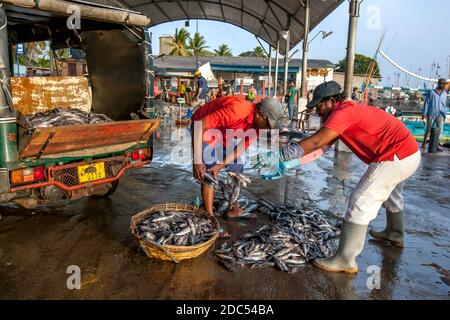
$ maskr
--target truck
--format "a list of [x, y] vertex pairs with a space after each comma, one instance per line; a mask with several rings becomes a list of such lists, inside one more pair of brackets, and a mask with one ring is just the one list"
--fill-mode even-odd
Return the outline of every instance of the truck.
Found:
[[[90, 196], [108, 197], [116, 190], [119, 180], [127, 170], [149, 164], [153, 156], [153, 136], [159, 125], [159, 121], [152, 118], [153, 81], [151, 39], [148, 29], [150, 18], [137, 12], [85, 1], [35, 0], [0, 0], [0, 204], [14, 202], [26, 208], [31, 208], [61, 199], [72, 200]], [[112, 122], [39, 127], [30, 133], [20, 127], [19, 116], [38, 115], [55, 108], [62, 109], [74, 108], [107, 115]], [[14, 65], [18, 63], [16, 46], [38, 42], [48, 43], [50, 48], [51, 76], [14, 77]], [[54, 52], [65, 48], [83, 51], [87, 67], [81, 74], [73, 76], [62, 75], [55, 60]]]

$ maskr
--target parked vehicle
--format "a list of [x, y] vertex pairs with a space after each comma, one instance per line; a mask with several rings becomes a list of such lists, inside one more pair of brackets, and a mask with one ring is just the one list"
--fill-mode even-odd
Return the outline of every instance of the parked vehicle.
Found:
[[[0, 83], [4, 84], [0, 89], [0, 203], [13, 201], [27, 208], [32, 208], [41, 203], [63, 199], [76, 199], [90, 195], [103, 196], [111, 195], [116, 189], [120, 178], [126, 170], [149, 164], [153, 156], [152, 142], [153, 134], [159, 125], [159, 121], [144, 116], [151, 113], [151, 99], [153, 91], [150, 54], [151, 50], [146, 27], [150, 21], [147, 17], [138, 13], [84, 2], [78, 5], [81, 19], [79, 29], [68, 28], [67, 21], [69, 3], [64, 1], [5, 0], [0, 10], [0, 46]], [[52, 76], [22, 77], [12, 77], [16, 44], [49, 41], [52, 52], [62, 48], [83, 49], [87, 61], [88, 75], [72, 76], [60, 76], [55, 60], [51, 60]], [[30, 135], [18, 126], [18, 116], [51, 110], [55, 108], [76, 108], [103, 114], [116, 121], [105, 123], [38, 128]], [[138, 118], [139, 113], [143, 119], [129, 120]]]

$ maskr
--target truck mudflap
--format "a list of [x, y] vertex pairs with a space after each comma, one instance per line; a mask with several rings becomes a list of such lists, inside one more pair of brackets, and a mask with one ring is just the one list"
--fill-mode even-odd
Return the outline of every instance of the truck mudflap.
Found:
[[[16, 192], [22, 190], [26, 190], [45, 187], [45, 186], [54, 185], [66, 191], [72, 191], [92, 186], [109, 183], [119, 179], [127, 169], [138, 167], [148, 164], [151, 160], [144, 160], [137, 162], [132, 161], [128, 156], [120, 156], [118, 157], [113, 157], [91, 161], [79, 162], [66, 165], [50, 167], [46, 168], [47, 172], [47, 177], [46, 181], [19, 186], [10, 188], [10, 192]], [[99, 164], [104, 163], [105, 176], [104, 178], [83, 183], [80, 182], [79, 167], [90, 165]]]
[[63, 157], [89, 157], [104, 154], [124, 151], [135, 146], [142, 141], [147, 141], [151, 135], [159, 126], [159, 120], [131, 120], [129, 121], [120, 121], [97, 124], [77, 125], [57, 127], [37, 128], [26, 144], [20, 152], [20, 158], [25, 159], [31, 158], [38, 159], [55, 159]]

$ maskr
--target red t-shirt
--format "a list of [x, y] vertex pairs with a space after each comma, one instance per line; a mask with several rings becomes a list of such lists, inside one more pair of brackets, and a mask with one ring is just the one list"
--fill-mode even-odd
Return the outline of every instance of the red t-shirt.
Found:
[[[203, 119], [208, 129], [217, 129], [221, 131], [223, 139], [224, 146], [229, 146], [232, 141], [232, 136], [231, 139], [226, 139], [227, 129], [237, 130], [241, 129], [245, 132], [253, 127], [253, 120], [255, 109], [255, 105], [243, 97], [225, 96], [213, 100], [201, 107], [193, 114], [191, 118], [193, 122], [201, 120]], [[214, 138], [206, 132], [204, 135], [204, 142], [211, 144], [215, 144]], [[246, 143], [246, 147], [255, 140], [254, 138], [250, 138], [250, 141]]]
[[418, 151], [418, 145], [416, 141], [405, 125], [398, 119], [381, 109], [375, 107], [362, 105], [352, 101], [344, 101], [335, 106], [323, 126], [338, 133], [340, 138], [360, 159], [366, 163], [370, 163], [384, 161], [392, 161], [395, 154], [400, 159], [407, 157]]

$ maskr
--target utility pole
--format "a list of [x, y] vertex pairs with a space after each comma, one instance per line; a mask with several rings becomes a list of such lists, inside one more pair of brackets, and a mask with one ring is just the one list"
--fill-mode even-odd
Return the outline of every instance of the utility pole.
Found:
[[[198, 70], [199, 66], [198, 57], [198, 53], [196, 49], [193, 50], [195, 50], [196, 62], [196, 70]], [[196, 21], [196, 36], [198, 33], [198, 18]]]
[[272, 47], [273, 46], [269, 45], [269, 61], [268, 83], [268, 95], [266, 96], [270, 97], [271, 95], [271, 87], [272, 75], [271, 77], [272, 71], [272, 59], [271, 61], [272, 53]]
[[288, 58], [290, 47], [290, 31], [288, 30], [282, 33], [284, 34], [283, 39], [284, 37], [286, 41], [285, 52], [285, 62], [284, 81], [283, 92], [283, 96], [285, 96], [287, 95], [287, 91], [288, 71], [288, 62], [289, 64]]
[[346, 69], [344, 91], [347, 98], [350, 98], [352, 93], [352, 89], [354, 69], [355, 52], [356, 42], [357, 25], [359, 16], [361, 0], [349, 0], [349, 23], [347, 44]]
[[448, 78], [450, 81], [450, 55], [449, 55], [447, 60], [448, 60], [447, 64], [448, 62]]
[[305, 3], [305, 29], [303, 43], [302, 63], [301, 80], [301, 88], [300, 97], [305, 98], [307, 97], [307, 91], [308, 91], [306, 87], [307, 85], [307, 65], [309, 46], [308, 39], [309, 35], [310, 21], [310, 0], [306, 0]]
[[275, 97], [277, 96], [278, 82], [279, 60], [279, 37], [277, 37], [277, 43], [275, 57], [275, 71], [274, 84], [274, 88], [273, 93], [274, 91], [273, 97]]
[[450, 54], [447, 58], [447, 65], [448, 75], [448, 79], [450, 79]]

